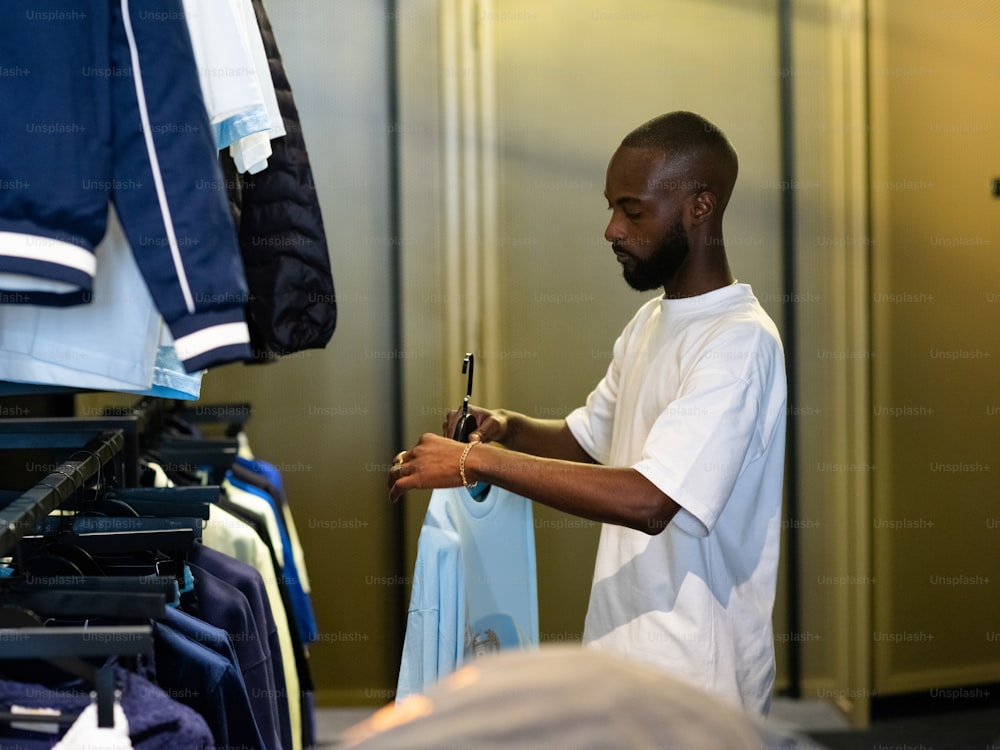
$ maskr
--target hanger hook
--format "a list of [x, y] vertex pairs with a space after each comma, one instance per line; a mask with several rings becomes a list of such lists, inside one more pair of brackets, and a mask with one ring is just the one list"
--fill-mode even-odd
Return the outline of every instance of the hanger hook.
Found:
[[471, 353], [466, 353], [463, 362], [462, 373], [468, 375], [467, 380], [467, 393], [463, 401], [463, 411], [467, 411], [469, 403], [471, 399], [473, 382], [474, 360], [474, 355]]

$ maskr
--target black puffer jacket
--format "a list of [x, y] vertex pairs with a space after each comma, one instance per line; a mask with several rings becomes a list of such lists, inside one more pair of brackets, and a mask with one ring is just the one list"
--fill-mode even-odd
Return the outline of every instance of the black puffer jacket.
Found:
[[238, 174], [228, 153], [221, 156], [230, 202], [238, 232], [250, 301], [246, 309], [254, 363], [269, 362], [281, 356], [306, 349], [323, 348], [331, 338], [337, 322], [337, 307], [325, 230], [297, 110], [291, 90], [262, 0], [252, 0], [265, 47], [286, 135], [271, 141], [272, 154], [265, 169], [256, 175]]

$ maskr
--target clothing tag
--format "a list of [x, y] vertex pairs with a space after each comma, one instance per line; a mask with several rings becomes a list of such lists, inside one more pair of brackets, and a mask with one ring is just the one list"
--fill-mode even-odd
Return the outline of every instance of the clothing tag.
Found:
[[[62, 732], [58, 723], [33, 722], [12, 722], [10, 726], [19, 730], [50, 734], [56, 735]], [[56, 717], [61, 716], [61, 711], [57, 709], [47, 708], [34, 708], [11, 705], [11, 714], [17, 714], [35, 716], [51, 716]]]

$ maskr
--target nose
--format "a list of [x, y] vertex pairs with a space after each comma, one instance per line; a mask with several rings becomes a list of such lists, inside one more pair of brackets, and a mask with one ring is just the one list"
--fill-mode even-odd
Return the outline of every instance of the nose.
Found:
[[610, 219], [606, 227], [604, 235], [605, 239], [611, 243], [623, 240], [625, 236], [622, 228], [618, 209], [613, 209]]

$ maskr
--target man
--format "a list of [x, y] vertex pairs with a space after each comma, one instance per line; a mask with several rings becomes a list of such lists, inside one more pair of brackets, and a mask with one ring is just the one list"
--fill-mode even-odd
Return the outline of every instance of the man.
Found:
[[629, 134], [611, 158], [606, 175], [606, 197], [612, 214], [605, 234], [629, 284], [638, 291], [663, 287], [663, 295], [644, 304], [618, 338], [609, 370], [583, 405], [564, 420], [540, 420], [505, 410], [473, 409], [478, 425], [468, 445], [427, 433], [413, 449], [399, 453], [389, 474], [390, 498], [396, 500], [409, 489], [449, 487], [480, 480], [563, 511], [603, 523], [583, 641], [650, 663], [758, 713], [766, 713], [775, 676], [771, 617], [776, 586], [784, 451], [786, 387], [782, 346], [775, 326], [746, 285], [735, 282], [725, 252], [721, 223], [739, 171], [736, 153], [720, 130], [696, 113], [674, 112], [653, 119]]

